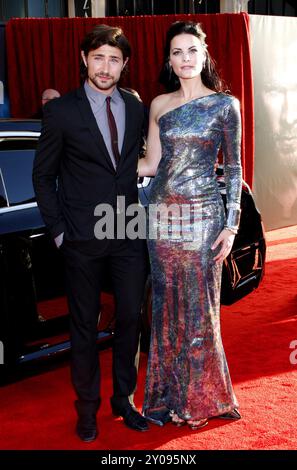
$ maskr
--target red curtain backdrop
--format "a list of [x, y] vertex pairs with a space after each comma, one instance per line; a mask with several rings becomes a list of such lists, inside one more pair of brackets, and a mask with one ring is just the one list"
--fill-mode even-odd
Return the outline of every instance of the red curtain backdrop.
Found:
[[123, 84], [137, 90], [145, 103], [149, 105], [152, 99], [164, 91], [158, 83], [158, 78], [163, 58], [163, 50], [166, 32], [171, 23], [178, 20], [193, 20], [201, 23], [206, 33], [210, 52], [217, 64], [218, 69], [232, 94], [241, 101], [243, 129], [242, 158], [244, 180], [252, 187], [254, 150], [253, 91], [249, 34], [249, 19], [247, 13], [235, 14], [172, 15], [158, 16], [87, 18], [11, 19], [6, 26], [6, 36], [11, 113], [13, 117], [24, 118], [32, 117], [38, 111], [42, 91], [46, 88], [55, 88], [63, 94], [79, 86], [80, 43], [86, 33], [94, 26], [101, 23], [122, 27], [132, 46], [132, 55], [129, 67], [129, 73]]

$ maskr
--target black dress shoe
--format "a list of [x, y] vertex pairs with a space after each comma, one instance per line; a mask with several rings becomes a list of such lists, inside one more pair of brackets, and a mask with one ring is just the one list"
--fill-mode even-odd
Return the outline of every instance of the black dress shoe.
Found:
[[124, 421], [125, 425], [131, 429], [139, 431], [147, 431], [149, 428], [145, 418], [130, 404], [129, 404], [124, 407], [119, 408], [111, 402], [112, 410], [114, 416], [122, 416]]
[[82, 441], [87, 442], [91, 442], [95, 440], [98, 434], [96, 422], [96, 417], [91, 416], [93, 417], [88, 417], [85, 420], [81, 418], [78, 419], [76, 428], [76, 432], [78, 436]]
[[237, 420], [241, 419], [241, 416], [239, 412], [235, 407], [233, 410], [227, 413], [223, 414], [219, 416], [217, 416], [221, 419], [233, 420]]
[[99, 402], [92, 403], [88, 402], [81, 402], [77, 400], [75, 403], [75, 406], [78, 414], [78, 418], [76, 428], [76, 432], [78, 436], [82, 441], [86, 442], [90, 442], [95, 440], [97, 436], [98, 432], [96, 420], [96, 414], [99, 406]]

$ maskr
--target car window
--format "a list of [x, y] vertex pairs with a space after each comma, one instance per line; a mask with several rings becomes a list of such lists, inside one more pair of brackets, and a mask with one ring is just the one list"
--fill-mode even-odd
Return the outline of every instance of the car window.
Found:
[[[33, 162], [38, 139], [36, 138], [0, 138], [0, 178], [4, 187], [1, 192], [1, 182], [0, 183], [0, 208], [2, 200], [2, 207], [27, 203], [31, 202], [35, 202], [35, 196], [32, 181], [32, 174]], [[8, 204], [4, 201], [8, 198]]]

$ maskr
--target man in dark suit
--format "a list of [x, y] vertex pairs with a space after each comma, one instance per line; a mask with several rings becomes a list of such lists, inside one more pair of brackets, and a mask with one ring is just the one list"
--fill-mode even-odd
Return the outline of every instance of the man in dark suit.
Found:
[[[117, 229], [117, 213], [124, 211], [127, 206], [138, 202], [137, 181], [137, 160], [142, 147], [143, 104], [130, 93], [116, 86], [130, 56], [130, 45], [120, 28], [99, 25], [85, 37], [81, 46], [86, 78], [84, 85], [77, 90], [45, 104], [42, 130], [34, 164], [33, 181], [39, 208], [46, 224], [65, 258], [66, 284], [71, 322], [72, 367], [72, 379], [77, 396], [75, 404], [78, 415], [76, 432], [83, 441], [93, 441], [97, 434], [96, 414], [100, 404], [100, 374], [96, 341], [98, 315], [100, 308], [99, 296], [102, 281], [108, 267], [112, 276], [116, 305], [116, 321], [113, 348], [113, 394], [111, 401], [113, 413], [124, 418], [125, 424], [135, 430], [143, 431], [148, 429], [145, 419], [135, 408], [129, 399], [136, 386], [137, 371], [135, 361], [139, 340], [141, 305], [146, 275], [145, 241], [126, 237], [102, 238], [95, 236], [94, 228], [98, 218], [93, 214], [97, 204], [107, 204], [114, 209], [113, 223]], [[118, 208], [118, 195], [125, 198], [125, 207]]]

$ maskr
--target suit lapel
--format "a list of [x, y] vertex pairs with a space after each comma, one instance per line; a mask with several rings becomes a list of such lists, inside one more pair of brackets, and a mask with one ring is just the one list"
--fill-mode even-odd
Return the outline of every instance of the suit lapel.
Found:
[[[100, 154], [104, 155], [106, 163], [108, 164], [108, 167], [115, 171], [108, 151], [106, 146], [102, 135], [99, 129], [87, 97], [83, 88], [82, 87], [77, 90], [78, 104], [79, 109], [82, 117], [84, 121], [88, 127], [98, 147]], [[127, 111], [126, 113], [126, 120], [127, 118]]]

